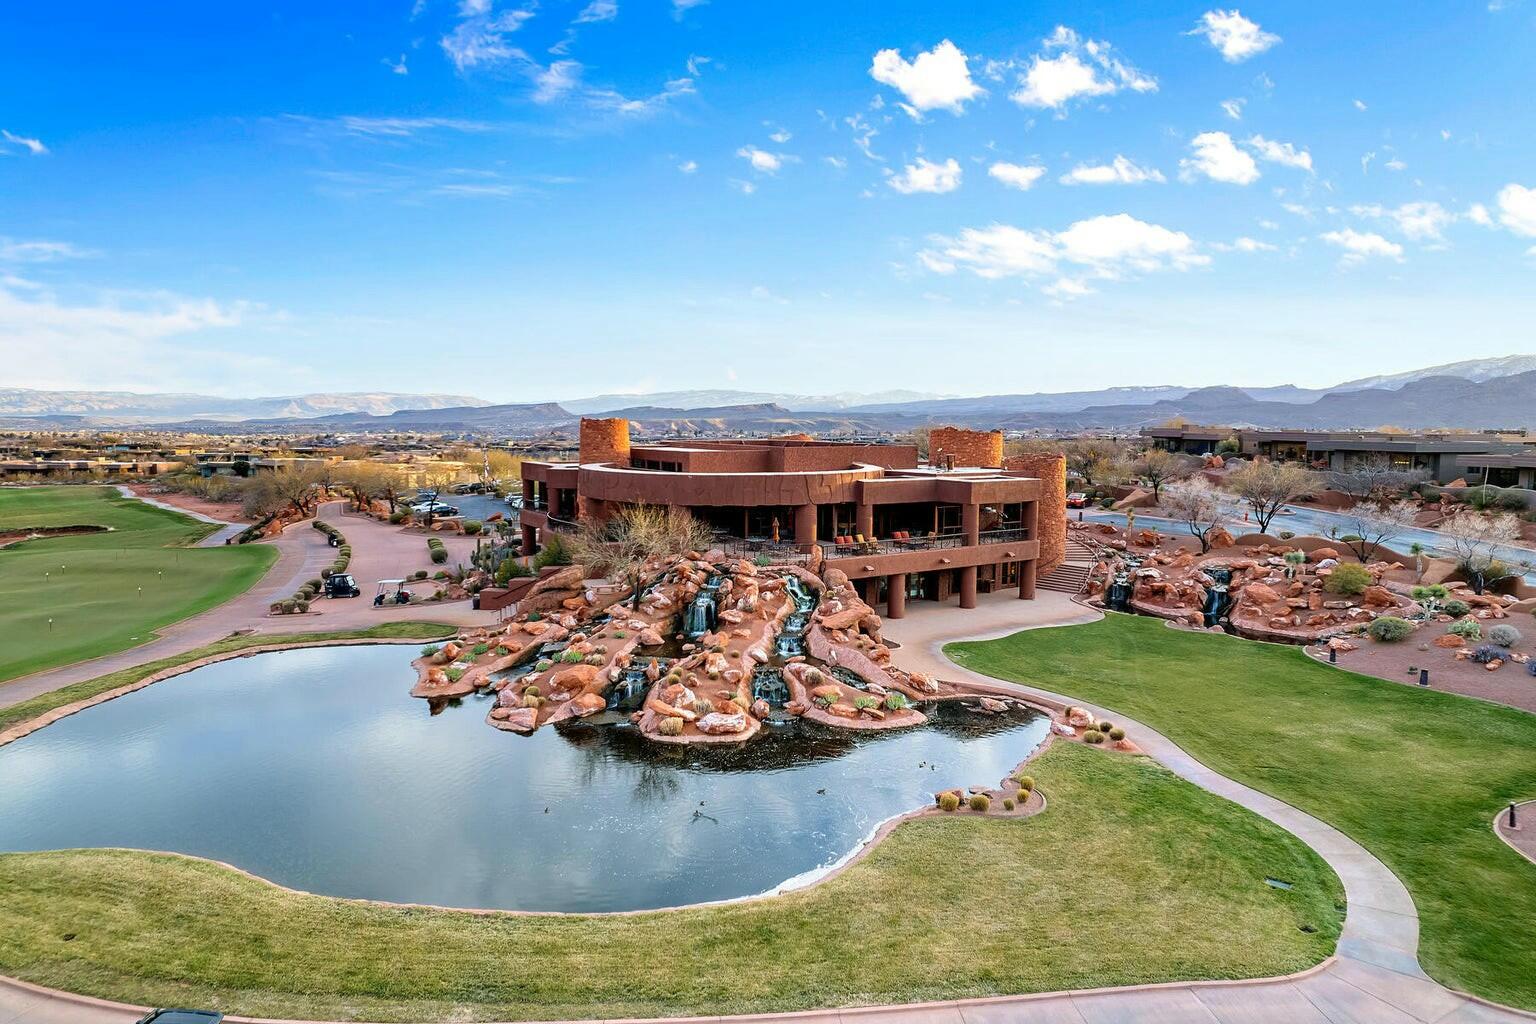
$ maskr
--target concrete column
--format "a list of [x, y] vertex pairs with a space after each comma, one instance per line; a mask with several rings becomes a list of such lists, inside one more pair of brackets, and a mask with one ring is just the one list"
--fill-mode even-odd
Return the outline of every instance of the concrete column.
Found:
[[520, 554], [526, 556], [534, 554], [537, 545], [536, 528], [530, 525], [521, 525], [521, 541]]
[[796, 545], [803, 552], [809, 552], [817, 539], [817, 506], [812, 502], [795, 507], [793, 528]]
[[968, 546], [976, 546], [979, 542], [979, 504], [973, 503], [968, 503], [962, 506], [962, 529], [964, 536], [964, 544]]
[[1020, 599], [1033, 600], [1036, 596], [1037, 560], [1031, 559], [1020, 563], [1019, 580], [1019, 591], [1018, 595]]
[[862, 535], [867, 539], [873, 539], [873, 504], [857, 504], [856, 509], [856, 517], [855, 532]]
[[1038, 540], [1038, 525], [1039, 503], [1034, 500], [1025, 504], [1023, 511], [1023, 524], [1026, 531], [1026, 538], [1032, 540]]
[[905, 609], [907, 577], [904, 573], [891, 574], [887, 579], [888, 597], [887, 606], [887, 618], [894, 619], [904, 618]]
[[976, 566], [969, 566], [961, 569], [959, 606], [963, 609], [975, 608], [977, 604], [977, 584], [978, 570]]

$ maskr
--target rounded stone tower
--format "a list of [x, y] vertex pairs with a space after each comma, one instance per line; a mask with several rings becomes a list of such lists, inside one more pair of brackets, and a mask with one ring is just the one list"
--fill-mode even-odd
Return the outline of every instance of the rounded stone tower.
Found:
[[1066, 541], [1066, 459], [1062, 453], [1016, 455], [1008, 458], [1004, 467], [1009, 471], [1024, 472], [1041, 480], [1041, 488], [1037, 506], [1037, 534], [1040, 545], [1038, 572], [1042, 575], [1051, 571], [1064, 560]]
[[629, 420], [621, 418], [584, 418], [580, 419], [579, 438], [579, 460], [580, 464], [603, 463], [614, 463], [626, 467], [630, 461], [631, 445]]
[[949, 426], [931, 428], [929, 439], [929, 464], [936, 466], [944, 464], [951, 456], [956, 467], [1000, 468], [1003, 464], [1004, 438], [1002, 431], [978, 431]]

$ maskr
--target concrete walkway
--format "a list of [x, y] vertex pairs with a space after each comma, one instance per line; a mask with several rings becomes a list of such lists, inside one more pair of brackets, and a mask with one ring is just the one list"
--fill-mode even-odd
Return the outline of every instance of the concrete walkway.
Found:
[[[474, 611], [468, 601], [374, 607], [371, 600], [374, 581], [383, 578], [398, 578], [418, 569], [431, 569], [424, 535], [403, 533], [400, 528], [362, 517], [342, 516], [343, 502], [322, 505], [319, 517], [336, 525], [354, 548], [350, 569], [365, 593], [360, 599], [317, 599], [308, 615], [270, 616], [267, 609], [275, 601], [291, 596], [306, 580], [318, 577], [336, 556], [326, 537], [307, 521], [291, 526], [270, 543], [278, 549], [278, 558], [263, 578], [246, 593], [206, 612], [160, 629], [155, 640], [114, 654], [0, 682], [0, 707], [7, 707], [58, 688], [189, 651], [243, 630], [277, 637], [299, 633], [360, 629], [397, 620], [430, 621], [458, 625], [493, 624], [496, 615]], [[451, 564], [467, 560], [474, 541], [461, 537], [445, 537]]]
[[[1536, 1015], [1494, 1007], [1445, 989], [1426, 976], [1417, 964], [1418, 917], [1410, 896], [1394, 874], [1364, 848], [1326, 824], [1286, 804], [1212, 772], [1160, 734], [1114, 710], [1095, 707], [1067, 696], [1015, 685], [1015, 692], [1073, 701], [1126, 726], [1142, 749], [1182, 777], [1283, 826], [1318, 852], [1335, 869], [1346, 890], [1348, 911], [1336, 956], [1310, 972], [1287, 978], [1230, 983], [1185, 983], [1083, 992], [968, 1000], [852, 1010], [834, 1010], [740, 1019], [831, 1024], [1136, 1024], [1470, 1024], [1536, 1021]], [[969, 672], [942, 657], [942, 644], [961, 639], [989, 639], [1027, 628], [1095, 619], [1098, 614], [1054, 593], [1028, 603], [1006, 594], [983, 597], [980, 607], [963, 615], [947, 608], [914, 603], [905, 619], [887, 622], [887, 634], [902, 645], [898, 656], [903, 665], [953, 679], [968, 677], [994, 685], [999, 681]], [[142, 1009], [100, 1003], [0, 980], [0, 1024], [129, 1024]]]

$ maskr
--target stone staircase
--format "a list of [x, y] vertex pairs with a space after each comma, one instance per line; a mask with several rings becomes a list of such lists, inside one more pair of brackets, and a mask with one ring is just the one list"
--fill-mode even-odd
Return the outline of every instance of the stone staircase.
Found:
[[1037, 588], [1073, 595], [1080, 593], [1086, 585], [1091, 568], [1096, 560], [1093, 550], [1078, 540], [1068, 538], [1065, 549], [1065, 560], [1054, 569], [1037, 580]]

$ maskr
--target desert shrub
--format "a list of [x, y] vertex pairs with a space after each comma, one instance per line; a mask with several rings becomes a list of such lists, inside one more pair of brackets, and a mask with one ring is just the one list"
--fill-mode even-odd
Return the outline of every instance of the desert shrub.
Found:
[[441, 564], [447, 562], [448, 554], [446, 549], [440, 547], [431, 549], [430, 554], [431, 561], [435, 564]]
[[335, 569], [333, 564], [333, 566], [322, 569], [321, 574], [322, 580], [328, 580], [333, 575], [335, 575], [338, 570]]
[[958, 809], [960, 802], [959, 796], [952, 792], [947, 792], [940, 795], [938, 799], [938, 804], [942, 811], [952, 812]]
[[1015, 802], [1013, 798], [1009, 797], [1005, 797], [1003, 800], [1003, 806], [1005, 810], [1010, 811], [1015, 810]]
[[471, 654], [476, 657], [480, 656], [486, 653], [490, 650], [490, 644], [482, 642], [474, 645], [471, 649]]
[[297, 601], [291, 598], [281, 601], [281, 611], [286, 614], [291, 614], [295, 612], [297, 607]]
[[302, 599], [295, 602], [295, 611], [298, 613], [306, 613], [310, 607], [310, 601], [307, 599]]
[[1373, 583], [1373, 576], [1364, 566], [1354, 563], [1341, 563], [1333, 568], [1324, 585], [1325, 589], [1330, 593], [1348, 596], [1360, 594]]
[[1508, 657], [1508, 652], [1503, 648], [1489, 644], [1485, 644], [1476, 648], [1471, 656], [1471, 660], [1476, 663], [1485, 665], [1496, 660], [1503, 660]]
[[321, 589], [323, 584], [321, 579], [315, 578], [307, 580], [305, 586], [312, 590], [317, 592]]
[[1294, 531], [1286, 530], [1280, 530], [1277, 535], [1281, 540], [1289, 540], [1295, 537]]
[[1494, 644], [1500, 647], [1509, 648], [1520, 642], [1522, 633], [1513, 625], [1501, 624], [1491, 627], [1488, 631], [1488, 639]]
[[1035, 781], [1032, 776], [1026, 774], [1016, 776], [1016, 780], [1021, 790], [1027, 791], [1033, 791], [1035, 787]]
[[701, 716], [714, 712], [716, 709], [714, 703], [710, 698], [702, 696], [696, 696], [693, 702], [691, 710]]
[[465, 669], [456, 666], [445, 669], [445, 674], [449, 681], [455, 683], [462, 679]]
[[667, 736], [677, 736], [682, 734], [685, 724], [681, 718], [667, 716], [658, 723], [658, 731], [660, 735]]
[[563, 663], [572, 664], [580, 663], [584, 656], [581, 652], [574, 649], [567, 649], [562, 651], [556, 656], [556, 660]]
[[971, 810], [984, 813], [988, 811], [990, 807], [990, 797], [986, 794], [978, 794], [971, 795], [968, 802]]
[[1116, 741], [1124, 740], [1126, 734], [1124, 729], [1119, 727], [1114, 727], [1109, 730], [1108, 734], [1110, 739]]
[[908, 707], [908, 701], [905, 695], [896, 691], [891, 691], [886, 694], [884, 703], [886, 708], [891, 711], [898, 711], [903, 710]]
[[1449, 615], [1459, 618], [1470, 614], [1470, 606], [1464, 601], [1457, 599], [1452, 599], [1444, 603], [1440, 610]]
[[1497, 498], [1498, 494], [1497, 488], [1489, 487], [1474, 487], [1463, 492], [1462, 499], [1476, 510], [1484, 510], [1493, 505]]
[[554, 565], [571, 565], [572, 558], [568, 545], [557, 533], [549, 536], [537, 554], [533, 556], [533, 568], [538, 569]]
[[1370, 623], [1368, 631], [1372, 638], [1381, 642], [1395, 643], [1407, 638], [1414, 632], [1414, 625], [1410, 622], [1397, 616], [1381, 616]]
[[1101, 719], [1096, 723], [1095, 728], [1102, 732], [1108, 733], [1113, 727], [1113, 723], [1106, 719]]
[[530, 692], [524, 694], [522, 701], [524, 707], [537, 708], [542, 705], [542, 698], [536, 693]]
[[1447, 629], [1448, 633], [1462, 638], [1466, 640], [1480, 640], [1482, 635], [1480, 624], [1475, 620], [1470, 618], [1463, 618], [1451, 624]]
[[1533, 660], [1527, 663], [1527, 669], [1529, 674], [1536, 677], [1536, 660]]
[[467, 520], [462, 523], [465, 535], [474, 536], [480, 534], [483, 529], [483, 523], [478, 520]]
[[880, 702], [876, 698], [869, 696], [859, 696], [854, 699], [853, 704], [857, 710], [861, 710], [874, 709], [878, 707]]
[[813, 702], [823, 709], [828, 708], [837, 701], [837, 696], [830, 694], [826, 694], [813, 697]]
[[407, 517], [407, 513], [403, 510], [397, 510], [389, 515], [388, 520], [390, 524], [398, 525], [404, 523]]
[[1104, 742], [1105, 738], [1104, 734], [1096, 729], [1089, 728], [1083, 733], [1082, 738], [1085, 743], [1092, 745], [1100, 744]]
[[441, 651], [441, 645], [435, 644], [430, 644], [421, 648], [420, 653], [422, 657], [432, 657]]
[[[411, 579], [416, 580], [422, 580], [426, 579], [428, 574], [426, 570], [417, 570], [411, 574]], [[532, 621], [531, 616], [529, 621]]]
[[1496, 507], [1503, 510], [1518, 512], [1524, 512], [1527, 507], [1525, 492], [1515, 488], [1507, 488], [1500, 492], [1495, 500]]
[[825, 674], [819, 669], [814, 667], [807, 670], [805, 674], [806, 685], [813, 688], [822, 685], [825, 681]]
[[534, 664], [534, 671], [541, 673], [546, 671], [552, 667], [553, 662], [549, 659], [545, 658], [541, 658]]
[[274, 601], [269, 606], [269, 612], [273, 614], [280, 614], [283, 610], [283, 602], [279, 601]]

